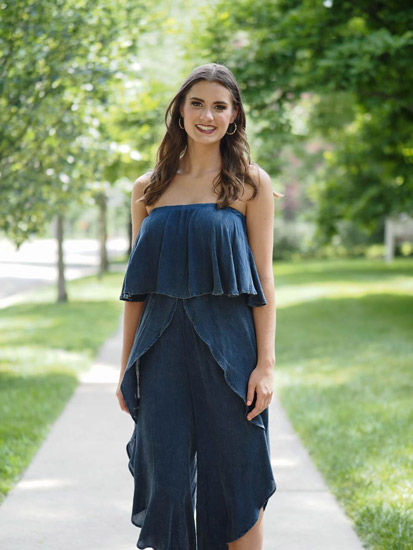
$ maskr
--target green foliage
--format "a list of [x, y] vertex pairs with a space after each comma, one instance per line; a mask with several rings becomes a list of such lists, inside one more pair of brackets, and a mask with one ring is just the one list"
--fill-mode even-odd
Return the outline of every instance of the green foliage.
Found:
[[[325, 235], [318, 231], [314, 223], [299, 221], [285, 221], [275, 217], [273, 259], [278, 260], [291, 260], [331, 258], [331, 259], [356, 257], [377, 258], [384, 259], [384, 245], [373, 244], [379, 240], [381, 228], [375, 233], [370, 234], [367, 230], [363, 231], [349, 220], [343, 219], [338, 222], [337, 232], [330, 241], [326, 240]], [[406, 242], [396, 247], [396, 256], [410, 256], [411, 249]]]
[[118, 83], [127, 77], [135, 63], [141, 34], [154, 29], [158, 18], [158, 10], [148, 11], [148, 1], [113, 0], [15, 0], [1, 3], [0, 35], [0, 227], [18, 244], [37, 231], [59, 210], [64, 211], [68, 203], [84, 200], [88, 186], [91, 193], [99, 190], [95, 182], [102, 182], [105, 166], [117, 160], [118, 152], [109, 146], [112, 139], [108, 112], [119, 89]]
[[[271, 173], [276, 174], [282, 165], [278, 153], [285, 144], [301, 142], [305, 135], [320, 133], [330, 142], [332, 151], [311, 195], [320, 207], [317, 216], [320, 229], [330, 239], [336, 232], [339, 219], [348, 219], [374, 233], [385, 216], [404, 211], [412, 212], [413, 182], [412, 171], [413, 145], [411, 128], [413, 119], [412, 95], [413, 74], [410, 69], [413, 56], [413, 9], [410, 2], [337, 2], [274, 0], [229, 2], [222, 0], [212, 9], [205, 9], [196, 22], [188, 54], [198, 62], [214, 61], [226, 63], [237, 77], [260, 140], [259, 159]], [[309, 95], [314, 100], [304, 134], [295, 130], [292, 115]]]

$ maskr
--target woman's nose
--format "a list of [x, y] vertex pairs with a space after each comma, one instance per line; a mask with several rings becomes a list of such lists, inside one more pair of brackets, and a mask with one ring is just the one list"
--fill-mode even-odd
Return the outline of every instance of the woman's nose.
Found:
[[204, 109], [202, 113], [201, 118], [207, 120], [211, 120], [213, 119], [213, 115], [211, 111], [208, 109]]

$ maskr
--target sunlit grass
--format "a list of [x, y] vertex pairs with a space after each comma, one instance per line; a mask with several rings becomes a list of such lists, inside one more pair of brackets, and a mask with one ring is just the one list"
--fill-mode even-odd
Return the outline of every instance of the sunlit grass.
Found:
[[90, 367], [100, 347], [116, 328], [123, 304], [118, 299], [120, 292], [122, 274], [107, 274], [101, 281], [94, 276], [71, 282], [67, 286], [69, 301], [65, 303], [55, 303], [56, 291], [54, 287], [46, 287], [25, 295], [24, 302], [0, 310], [0, 499], [1, 501], [23, 472], [79, 383], [79, 375]]
[[[411, 476], [413, 449], [411, 434], [412, 421], [413, 307], [413, 260], [397, 260], [389, 267], [382, 261], [350, 260], [286, 263], [276, 262], [274, 267], [277, 307], [277, 327], [275, 388], [294, 426], [335, 495], [354, 522], [359, 535], [368, 548], [376, 550], [407, 550], [413, 537], [411, 510], [412, 488]], [[0, 493], [5, 494], [25, 468], [77, 385], [77, 376], [91, 365], [99, 348], [115, 329], [123, 304], [118, 300], [122, 277], [121, 273], [107, 275], [100, 283], [95, 277], [69, 283], [69, 304], [55, 304], [55, 288], [36, 290], [25, 302], [0, 311], [0, 413], [3, 417], [0, 432]]]
[[354, 522], [361, 539], [373, 550], [407, 549], [413, 537], [412, 504], [412, 467], [413, 445], [411, 430], [413, 419], [412, 397], [413, 381], [413, 262], [409, 260], [396, 261], [391, 267], [379, 262], [355, 260], [333, 262], [303, 262], [295, 264], [275, 264], [277, 309], [277, 339], [276, 389], [293, 425], [334, 493]]

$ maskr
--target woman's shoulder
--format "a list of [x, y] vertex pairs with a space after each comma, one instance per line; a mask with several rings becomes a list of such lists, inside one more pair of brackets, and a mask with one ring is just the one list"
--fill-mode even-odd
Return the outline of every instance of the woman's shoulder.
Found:
[[284, 195], [278, 192], [273, 189], [272, 181], [270, 175], [261, 167], [256, 163], [250, 163], [249, 166], [249, 174], [256, 184], [257, 185], [258, 193], [262, 192], [265, 194], [270, 194], [277, 199], [281, 199]]
[[270, 177], [268, 173], [261, 167], [260, 167], [258, 163], [253, 162], [249, 164], [249, 169], [248, 171], [249, 175], [254, 181], [257, 185], [260, 185], [262, 180], [267, 181]]
[[150, 183], [151, 176], [154, 171], [155, 170], [151, 169], [146, 172], [138, 177], [137, 178], [134, 182], [133, 186], [136, 187], [140, 187], [145, 186]]
[[151, 178], [151, 174], [152, 174], [154, 170], [150, 170], [145, 173], [141, 175], [134, 181], [132, 190], [132, 194], [135, 200], [137, 200], [140, 198], [144, 195], [144, 191], [146, 187], [150, 182]]

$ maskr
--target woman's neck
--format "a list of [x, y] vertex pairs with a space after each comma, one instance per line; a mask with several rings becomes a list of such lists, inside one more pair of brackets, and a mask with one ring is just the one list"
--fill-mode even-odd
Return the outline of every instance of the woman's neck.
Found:
[[188, 144], [187, 149], [183, 157], [181, 158], [179, 168], [177, 173], [183, 175], [189, 175], [195, 178], [204, 176], [205, 175], [218, 172], [221, 170], [222, 162], [222, 157], [219, 147], [219, 143], [210, 145], [205, 145], [198, 143], [189, 141]]

